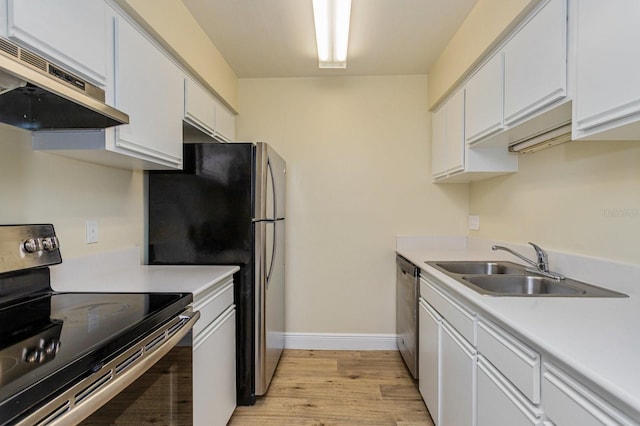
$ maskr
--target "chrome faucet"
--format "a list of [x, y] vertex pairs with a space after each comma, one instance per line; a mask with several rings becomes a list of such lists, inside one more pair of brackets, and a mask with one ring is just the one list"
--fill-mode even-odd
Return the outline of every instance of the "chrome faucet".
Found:
[[561, 274], [549, 271], [548, 254], [540, 247], [534, 243], [528, 242], [534, 248], [537, 258], [537, 262], [531, 260], [507, 247], [496, 245], [492, 246], [492, 250], [496, 251], [499, 250], [504, 250], [521, 259], [533, 267], [534, 268], [529, 267], [525, 269], [526, 271], [544, 276], [552, 279], [561, 280], [566, 278]]

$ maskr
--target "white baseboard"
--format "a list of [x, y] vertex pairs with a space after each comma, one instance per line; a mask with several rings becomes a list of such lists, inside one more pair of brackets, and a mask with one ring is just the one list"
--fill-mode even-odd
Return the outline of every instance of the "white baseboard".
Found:
[[331, 333], [285, 333], [285, 349], [331, 350], [397, 350], [396, 339], [396, 334], [353, 334]]

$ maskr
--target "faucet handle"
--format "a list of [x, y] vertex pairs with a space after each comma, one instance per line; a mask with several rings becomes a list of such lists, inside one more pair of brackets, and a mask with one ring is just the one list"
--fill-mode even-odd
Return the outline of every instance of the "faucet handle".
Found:
[[530, 244], [534, 249], [536, 251], [538, 267], [542, 270], [546, 272], [548, 272], [548, 254], [542, 248], [535, 244], [531, 242], [527, 243]]

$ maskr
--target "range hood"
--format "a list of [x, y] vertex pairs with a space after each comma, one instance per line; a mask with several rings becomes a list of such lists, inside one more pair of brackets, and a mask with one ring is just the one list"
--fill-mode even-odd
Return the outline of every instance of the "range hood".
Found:
[[51, 63], [38, 55], [24, 49], [3, 38], [0, 38], [0, 122], [33, 131], [59, 129], [102, 129], [117, 125], [130, 123], [128, 115], [104, 103], [105, 91]]

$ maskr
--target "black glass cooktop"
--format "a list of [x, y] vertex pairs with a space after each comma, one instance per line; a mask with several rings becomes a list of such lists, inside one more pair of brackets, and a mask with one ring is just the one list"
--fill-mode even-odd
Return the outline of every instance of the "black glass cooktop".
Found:
[[100, 368], [103, 364], [118, 355], [183, 310], [193, 300], [190, 293], [132, 293], [128, 294], [100, 293], [47, 293], [23, 302], [0, 308], [0, 425], [10, 422], [22, 413], [26, 412]]

